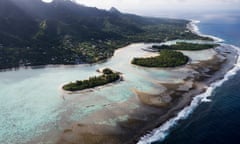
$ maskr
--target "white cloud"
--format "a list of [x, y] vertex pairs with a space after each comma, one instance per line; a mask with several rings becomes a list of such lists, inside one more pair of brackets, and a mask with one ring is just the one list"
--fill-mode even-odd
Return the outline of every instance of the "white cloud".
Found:
[[105, 9], [108, 9], [113, 6], [125, 12], [129, 12], [147, 15], [159, 12], [167, 11], [171, 12], [172, 11], [177, 12], [181, 11], [186, 12], [192, 12], [211, 11], [215, 11], [239, 9], [240, 11], [240, 0], [75, 0], [82, 4], [84, 4], [88, 6], [92, 6]]
[[54, 0], [41, 0], [46, 3], [50, 3]]

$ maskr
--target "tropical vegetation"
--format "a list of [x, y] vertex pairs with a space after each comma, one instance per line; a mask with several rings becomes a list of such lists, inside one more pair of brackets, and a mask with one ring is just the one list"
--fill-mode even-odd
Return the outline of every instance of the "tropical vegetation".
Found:
[[161, 50], [165, 49], [172, 50], [189, 50], [191, 51], [202, 50], [214, 48], [220, 45], [218, 44], [202, 44], [192, 43], [180, 42], [175, 43], [177, 44], [171, 45], [153, 45], [152, 48], [154, 49]]
[[103, 70], [103, 75], [96, 77], [98, 76], [91, 77], [87, 80], [77, 80], [76, 82], [72, 82], [63, 86], [63, 89], [67, 91], [77, 91], [86, 89], [91, 88], [92, 88], [103, 85], [114, 82], [120, 79], [120, 74], [116, 72], [114, 72], [110, 69], [107, 68]]
[[28, 66], [52, 64], [68, 64], [91, 63], [106, 59], [112, 56], [116, 48], [122, 47], [130, 43], [137, 42], [159, 42], [176, 39], [210, 39], [205, 37], [201, 37], [193, 33], [186, 28], [189, 21], [185, 20], [161, 18], [155, 18], [143, 17], [135, 15], [122, 13], [113, 7], [110, 11], [102, 10], [92, 7], [88, 7], [77, 4], [73, 1], [67, 0], [55, 0], [51, 3], [43, 3], [42, 0], [0, 0], [0, 69], [22, 66]]
[[161, 50], [159, 56], [146, 58], [135, 58], [132, 60], [132, 64], [133, 64], [146, 67], [165, 67], [163, 68], [170, 67], [174, 67], [183, 65], [187, 63], [188, 61], [188, 57], [186, 56], [181, 52], [169, 50]]

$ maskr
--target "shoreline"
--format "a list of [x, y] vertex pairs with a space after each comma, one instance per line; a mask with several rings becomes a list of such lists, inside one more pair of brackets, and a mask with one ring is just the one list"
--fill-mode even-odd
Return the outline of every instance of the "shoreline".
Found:
[[[128, 113], [128, 118], [123, 121], [118, 121], [115, 126], [111, 126], [104, 124], [93, 124], [88, 121], [94, 119], [97, 121], [104, 119], [109, 119], [108, 112], [113, 113], [116, 109], [104, 109], [91, 114], [84, 119], [74, 124], [63, 132], [57, 144], [62, 144], [63, 140], [65, 144], [81, 142], [88, 144], [101, 143], [108, 144], [120, 144], [124, 143], [129, 144], [147, 144], [146, 139], [152, 139], [151, 137], [154, 132], [159, 131], [159, 125], [161, 130], [163, 126], [164, 131], [160, 131], [161, 135], [165, 135], [166, 130], [168, 134], [170, 128], [175, 125], [177, 121], [187, 117], [186, 112], [182, 117], [182, 111], [186, 111], [186, 106], [189, 114], [194, 110], [190, 107], [194, 101], [195, 108], [201, 100], [208, 101], [205, 97], [205, 93], [209, 93], [209, 88], [211, 85], [212, 81], [217, 81], [223, 77], [222, 73], [229, 71], [234, 65], [237, 59], [234, 48], [230, 54], [227, 45], [221, 45], [221, 47], [215, 49], [220, 57], [216, 56], [209, 60], [199, 62], [198, 64], [189, 64], [184, 67], [191, 68], [197, 73], [191, 74], [185, 79], [183, 83], [171, 84], [173, 83], [160, 83], [163, 87], [167, 88], [167, 92], [162, 96], [170, 101], [167, 104], [161, 105], [161, 94], [152, 94], [135, 92], [135, 97], [130, 98], [127, 102], [121, 103], [111, 104], [111, 107], [116, 107], [119, 114], [116, 115], [120, 117], [122, 112], [119, 111], [119, 107], [127, 107], [131, 103], [139, 104], [139, 108], [127, 112], [123, 112], [124, 114]], [[220, 55], [222, 54], [229, 55], [230, 61], [225, 61]], [[219, 71], [223, 71], [219, 73], [214, 73]], [[158, 134], [156, 138], [160, 138]], [[143, 98], [138, 99], [139, 96]], [[219, 67], [220, 63], [222, 67]], [[198, 98], [199, 94], [201, 98]], [[170, 96], [172, 100], [169, 100]], [[72, 137], [75, 139], [70, 139]]]
[[[124, 46], [116, 48], [111, 56], [99, 61], [91, 63], [87, 63], [87, 62], [72, 64], [74, 63], [68, 64], [69, 63], [57, 64], [49, 64], [31, 65], [25, 65], [27, 66], [22, 65], [11, 67], [1, 68], [0, 71], [1, 72], [15, 71], [23, 69], [32, 69], [47, 68], [64, 67], [68, 67], [85, 66], [90, 66], [101, 63], [105, 62], [112, 58], [118, 50], [120, 50], [133, 44], [144, 44], [142, 43], [148, 44], [152, 44], [157, 42], [143, 42], [139, 41], [139, 42], [130, 43], [126, 43]], [[191, 20], [190, 21], [186, 26], [187, 29], [194, 34], [204, 37], [208, 37], [213, 39], [216, 42], [223, 42], [224, 40], [220, 38], [215, 37], [210, 35], [205, 35], [201, 33], [198, 29], [198, 28], [195, 24], [200, 22], [201, 21]], [[160, 42], [163, 43], [167, 41], [165, 41]], [[155, 56], [154, 53], [153, 56]], [[148, 57], [147, 55], [146, 57]]]
[[[148, 144], [152, 142], [164, 140], [170, 131], [179, 121], [187, 118], [201, 102], [209, 102], [208, 98], [216, 87], [219, 86], [219, 80], [221, 84], [227, 79], [230, 72], [234, 69], [236, 64], [239, 60], [239, 52], [229, 45], [220, 44], [220, 46], [214, 49], [217, 54], [209, 60], [201, 61], [198, 63], [191, 63], [184, 66], [189, 69], [191, 69], [196, 72], [189, 73], [188, 77], [184, 79], [184, 83], [165, 83], [159, 84], [166, 88], [166, 90], [159, 94], [151, 94], [138, 91], [134, 91], [135, 97], [130, 98], [127, 102], [114, 104], [115, 107], [129, 106], [128, 102], [139, 104], [139, 107], [129, 112], [123, 112], [128, 114], [128, 118], [123, 121], [118, 121], [114, 127], [103, 124], [92, 124], [88, 122], [91, 119], [99, 119], [99, 117], [103, 119], [108, 119], [109, 116], [104, 109], [90, 115], [84, 120], [76, 124], [73, 124], [71, 128], [64, 132], [62, 134], [57, 144], [62, 144], [77, 143], [80, 141], [85, 144], [102, 144], [100, 143], [109, 144]], [[109, 109], [112, 114], [114, 112], [110, 109]], [[121, 114], [117, 114], [118, 117]]]
[[[171, 118], [170, 119], [166, 118], [160, 122], [157, 128], [156, 127], [149, 132], [140, 137], [140, 138], [137, 142], [137, 144], [147, 144], [158, 141], [163, 141], [165, 138], [169, 133], [174, 126], [178, 124], [179, 121], [188, 118], [189, 115], [197, 108], [199, 104], [203, 102], [207, 102], [212, 101], [209, 98], [214, 90], [218, 87], [220, 86], [231, 77], [235, 73], [239, 70], [239, 67], [235, 65], [240, 63], [240, 51], [236, 49], [236, 47], [232, 45], [224, 44], [219, 44], [222, 46], [230, 46], [233, 50], [230, 51], [238, 53], [231, 59], [231, 57], [229, 62], [222, 67], [217, 71], [215, 73], [212, 78], [209, 78], [203, 81], [206, 85], [207, 86], [205, 90], [197, 94], [192, 96], [192, 100], [182, 109], [177, 112], [178, 111], [175, 111], [176, 115]], [[214, 37], [215, 36], [201, 34], [198, 28], [195, 24], [200, 22], [192, 21], [189, 24], [192, 26], [188, 27], [191, 32], [195, 32], [197, 34], [201, 36], [206, 36], [212, 38], [213, 38], [215, 43], [221, 42], [225, 41], [220, 38]], [[230, 52], [227, 50], [223, 51], [219, 50], [218, 52], [223, 53], [221, 54], [228, 53]], [[226, 59], [229, 60], [229, 57]], [[135, 141], [138, 139], [134, 140]]]
[[87, 63], [71, 64], [46, 64], [40, 65], [26, 66], [22, 66], [6, 68], [0, 69], [0, 72], [3, 72], [16, 71], [24, 69], [24, 70], [27, 69], [34, 69], [51, 68], [62, 67], [66, 68], [79, 67], [90, 66], [88, 67], [95, 65], [107, 62], [108, 61], [117, 53], [126, 47], [128, 47], [132, 45], [145, 44], [150, 44], [152, 43], [136, 42], [134, 43], [129, 43], [125, 45], [122, 47], [116, 48], [114, 51], [113, 55], [112, 55], [109, 57], [105, 59], [92, 63]]
[[[234, 47], [230, 45], [221, 44], [221, 47], [214, 49], [219, 54], [220, 52], [224, 56], [229, 56], [229, 61], [220, 56], [213, 55], [215, 56], [208, 58], [204, 57], [205, 61], [200, 60], [196, 63], [190, 63], [181, 67], [169, 68], [173, 70], [176, 69], [176, 72], [181, 72], [182, 69], [187, 76], [182, 76], [182, 81], [166, 81], [156, 80], [153, 85], [160, 89], [163, 88], [167, 88], [153, 93], [151, 91], [145, 92], [137, 88], [135, 89], [130, 89], [133, 93], [133, 95], [124, 101], [116, 101], [112, 102], [110, 98], [109, 101], [104, 100], [103, 94], [99, 94], [98, 91], [105, 87], [115, 87], [112, 83], [94, 88], [82, 90], [78, 93], [72, 93], [74, 99], [68, 98], [72, 100], [78, 99], [76, 105], [85, 105], [80, 108], [91, 110], [99, 106], [103, 108], [89, 113], [85, 116], [72, 122], [72, 120], [68, 120], [71, 115], [71, 111], [68, 111], [61, 113], [62, 120], [58, 123], [59, 127], [61, 123], [61, 130], [51, 129], [51, 131], [45, 133], [46, 137], [44, 139], [50, 139], [60, 144], [80, 143], [91, 144], [98, 143], [111, 144], [120, 144], [124, 143], [135, 144], [139, 142], [139, 144], [147, 144], [138, 140], [144, 140], [148, 139], [153, 140], [154, 134], [157, 134], [155, 138], [163, 138], [170, 132], [171, 128], [181, 120], [185, 118], [193, 111], [192, 107], [192, 103], [196, 106], [203, 101], [209, 101], [206, 94], [211, 94], [211, 92], [214, 88], [213, 84], [222, 80], [225, 74], [224, 73], [230, 69], [235, 69], [235, 63], [239, 61], [239, 55], [230, 52], [228, 49], [235, 52]], [[88, 101], [86, 106], [85, 103], [86, 98], [92, 95], [88, 92], [94, 92], [94, 101]], [[28, 143], [37, 143], [38, 140], [41, 141], [41, 137], [38, 138]], [[115, 97], [114, 93], [108, 93], [104, 93], [114, 98]], [[71, 67], [81, 68], [81, 65], [72, 65]], [[62, 108], [66, 109], [67, 100], [65, 103]], [[61, 95], [65, 101], [66, 95]], [[67, 65], [63, 65], [63, 68], [70, 67]], [[158, 71], [154, 67], [151, 71]], [[53, 65], [52, 67], [59, 67], [59, 65]], [[122, 52], [119, 48], [116, 52]], [[118, 92], [124, 94], [124, 90]], [[61, 87], [58, 88], [61, 92]], [[148, 56], [152, 55], [147, 53]]]
[[[225, 73], [229, 73], [234, 67], [239, 58], [239, 52], [229, 45], [220, 44], [220, 46], [214, 49], [216, 51], [216, 55], [208, 60], [198, 62], [200, 63], [191, 63], [184, 66], [188, 69], [192, 69], [196, 73], [191, 73], [185, 78], [183, 83], [179, 83], [175, 84], [171, 83], [158, 83], [167, 89], [159, 94], [151, 94], [137, 91], [133, 91], [136, 95], [125, 102], [113, 104], [110, 106], [118, 109], [116, 110], [114, 108], [108, 109], [104, 109], [91, 114], [82, 120], [74, 124], [63, 132], [57, 143], [58, 144], [68, 144], [81, 142], [87, 144], [101, 143], [108, 144], [148, 144], [156, 141], [163, 140], [167, 136], [171, 129], [173, 127], [181, 120], [186, 119], [201, 102], [209, 102], [208, 98], [216, 87], [220, 81], [225, 81], [226, 77]], [[117, 117], [123, 114], [128, 115], [127, 119], [123, 121], [117, 121], [114, 127], [104, 124], [93, 124], [88, 121], [93, 119], [96, 121], [110, 119], [112, 116], [106, 113], [113, 113], [117, 111]], [[127, 107], [132, 103], [140, 105], [136, 109], [124, 112], [119, 112], [119, 107]]]
[[[158, 94], [152, 94], [136, 91], [134, 91], [135, 97], [130, 98], [127, 102], [113, 104], [111, 107], [119, 108], [129, 106], [129, 103], [134, 103], [139, 105], [139, 107], [128, 112], [123, 112], [124, 114], [128, 113], [128, 118], [123, 121], [117, 121], [115, 126], [111, 126], [104, 124], [93, 124], [88, 121], [92, 119], [97, 119], [96, 121], [103, 119], [109, 119], [110, 116], [105, 112], [114, 113], [114, 108], [101, 110], [89, 115], [88, 117], [72, 125], [72, 127], [63, 132], [57, 144], [62, 144], [63, 140], [65, 144], [81, 142], [87, 144], [101, 143], [108, 144], [120, 144], [124, 143], [129, 144], [147, 144], [159, 140], [163, 140], [168, 134], [173, 126], [174, 126], [181, 120], [186, 119], [201, 102], [209, 102], [208, 98], [216, 87], [219, 86], [219, 82], [225, 81], [229, 76], [225, 78], [228, 73], [231, 72], [239, 58], [239, 52], [230, 45], [220, 44], [222, 45], [214, 49], [217, 53], [212, 59], [189, 64], [184, 67], [191, 69], [196, 73], [191, 73], [185, 78], [183, 83], [179, 83], [175, 84], [171, 83], [158, 83], [161, 85], [167, 89], [167, 90]], [[122, 112], [117, 111], [120, 117]], [[162, 104], [163, 101], [167, 103]]]
[[189, 20], [191, 21], [187, 24], [186, 28], [187, 26], [187, 29], [193, 33], [203, 37], [207, 37], [213, 39], [215, 43], [219, 43], [224, 42], [224, 40], [220, 38], [210, 35], [202, 34], [199, 29], [197, 25], [195, 25], [201, 22], [197, 20]]
[[123, 74], [120, 74], [120, 78], [117, 80], [113, 82], [108, 83], [104, 85], [97, 86], [92, 88], [88, 88], [81, 90], [72, 91], [68, 91], [63, 89], [63, 86], [70, 83], [71, 82], [68, 82], [64, 83], [59, 86], [59, 89], [63, 95], [66, 94], [82, 94], [94, 91], [107, 87], [112, 86], [114, 84], [121, 83], [119, 82], [124, 81], [124, 79]]
[[[207, 102], [211, 101], [207, 98], [211, 96], [211, 94], [215, 88], [219, 87], [222, 83], [228, 79], [229, 75], [229, 73], [232, 73], [236, 67], [234, 65], [236, 61], [239, 61], [239, 56], [230, 62], [233, 62], [233, 65], [229, 65], [229, 63], [223, 65], [228, 68], [226, 69], [221, 69], [214, 74], [213, 77], [207, 78], [202, 81], [204, 84], [202, 91], [199, 91], [194, 94], [195, 93], [188, 95], [188, 100], [186, 101], [186, 105], [181, 108], [177, 108], [177, 109], [170, 112], [168, 113], [175, 113], [175, 114], [171, 116], [171, 114], [167, 114], [165, 118], [160, 119], [157, 128], [156, 127], [149, 132], [148, 132], [143, 135], [137, 140], [137, 138], [133, 141], [137, 141], [137, 142], [137, 144], [148, 144], [152, 142], [159, 141], [163, 141], [165, 138], [169, 133], [174, 126], [181, 120], [188, 118], [188, 117], [201, 102]], [[221, 75], [225, 73], [226, 71], [226, 75]], [[132, 144], [136, 142], [134, 142], [129, 143]], [[238, 50], [233, 50], [236, 51]]]

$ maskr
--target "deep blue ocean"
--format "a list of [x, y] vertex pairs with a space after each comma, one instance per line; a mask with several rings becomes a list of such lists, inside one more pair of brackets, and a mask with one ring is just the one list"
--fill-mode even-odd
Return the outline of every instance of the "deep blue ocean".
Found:
[[[240, 71], [234, 76], [233, 76], [220, 87], [214, 90], [213, 94], [210, 98], [212, 102], [204, 103], [200, 104], [196, 110], [186, 119], [181, 121], [178, 125], [174, 127], [164, 141], [153, 143], [156, 144], [240, 144]], [[198, 24], [199, 29], [201, 33], [206, 34], [213, 35], [221, 38], [225, 40], [224, 43], [231, 44], [240, 47], [240, 21], [239, 17], [229, 16], [227, 17], [233, 21], [225, 21], [220, 19], [216, 21], [210, 19], [209, 21], [205, 20]]]

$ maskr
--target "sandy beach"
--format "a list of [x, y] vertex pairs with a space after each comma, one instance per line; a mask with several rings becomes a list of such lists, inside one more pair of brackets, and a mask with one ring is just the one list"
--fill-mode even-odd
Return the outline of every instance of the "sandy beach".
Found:
[[[89, 114], [74, 122], [61, 122], [63, 129], [60, 133], [55, 133], [54, 138], [57, 144], [134, 144], [138, 143], [141, 138], [156, 128], [161, 126], [170, 119], [176, 116], [181, 110], [190, 105], [194, 98], [194, 97], [207, 91], [211, 84], [219, 80], [223, 79], [224, 75], [235, 66], [238, 58], [238, 51], [231, 46], [226, 44], [221, 44], [217, 48], [191, 52], [193, 51], [181, 51], [192, 60], [186, 65], [174, 68], [166, 68], [165, 71], [172, 71], [181, 72], [185, 75], [182, 79], [170, 82], [162, 81], [153, 78], [152, 82], [160, 89], [156, 92], [148, 92], [139, 90], [135, 88], [130, 88], [134, 95], [125, 101], [118, 101], [106, 104], [103, 105], [103, 108]], [[62, 84], [59, 89], [64, 97], [75, 95], [79, 96], [80, 101], [84, 102], [89, 93], [95, 91], [100, 91], [103, 89], [111, 87], [113, 83], [91, 89], [87, 89], [82, 91], [70, 92], [62, 91]], [[207, 36], [200, 33], [195, 25], [194, 20], [186, 26], [192, 32], [203, 36]], [[86, 108], [90, 109], [95, 107], [97, 102], [101, 102], [103, 97], [96, 97], [92, 103], [87, 105]], [[147, 51], [145, 47], [143, 57], [153, 57], [159, 55], [159, 53]], [[115, 55], [123, 54], [124, 48], [116, 50]], [[216, 42], [219, 42], [223, 40], [214, 37], [210, 37]], [[123, 73], [124, 81], [127, 83], [128, 79], [124, 77], [124, 71], [118, 71]], [[67, 111], [62, 116], [68, 118], [69, 114]], [[54, 136], [49, 131], [49, 139]], [[115, 81], [114, 85], [118, 85], [120, 83]], [[157, 71], [158, 67], [153, 69]], [[30, 141], [31, 144], [34, 141]]]
[[[235, 50], [226, 45], [222, 45], [214, 49], [216, 54], [204, 61], [203, 60], [185, 65], [184, 68], [189, 70], [189, 76], [180, 83], [159, 83], [159, 85], [165, 89], [161, 93], [157, 94], [151, 94], [137, 90], [133, 90], [136, 96], [131, 98], [127, 101], [119, 103], [113, 103], [105, 106], [105, 109], [92, 113], [78, 122], [71, 125], [71, 127], [65, 129], [62, 133], [57, 143], [60, 144], [75, 144], [79, 143], [84, 144], [97, 144], [101, 143], [108, 144], [120, 144], [125, 143], [134, 144], [138, 142], [141, 136], [145, 135], [146, 133], [159, 126], [169, 119], [175, 116], [178, 112], [191, 103], [193, 97], [201, 93], [205, 92], [207, 87], [212, 83], [222, 78], [226, 72], [233, 68], [238, 56]], [[138, 105], [134, 108], [130, 108], [129, 105]]]

